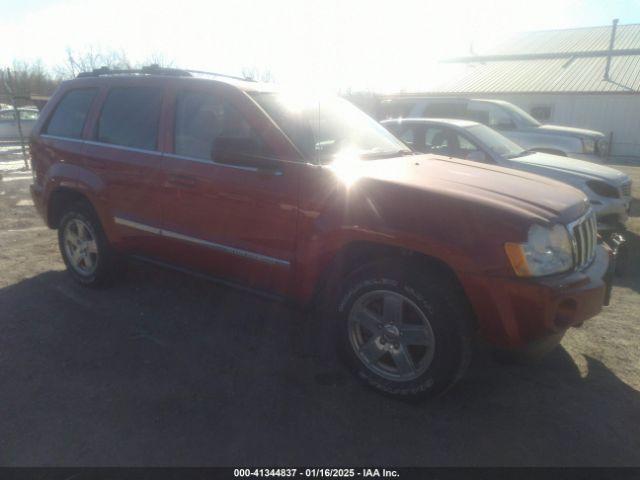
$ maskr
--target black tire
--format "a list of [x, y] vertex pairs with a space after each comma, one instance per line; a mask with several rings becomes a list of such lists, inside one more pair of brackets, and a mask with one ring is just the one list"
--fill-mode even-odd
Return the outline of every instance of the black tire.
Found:
[[[445, 274], [419, 272], [396, 260], [385, 260], [366, 265], [349, 275], [344, 281], [337, 297], [335, 332], [342, 356], [356, 376], [367, 384], [380, 392], [396, 397], [408, 399], [422, 399], [431, 398], [446, 392], [463, 376], [470, 362], [473, 342], [473, 317], [465, 297], [456, 284]], [[429, 363], [425, 362], [422, 368], [427, 368], [421, 374], [418, 368], [414, 373], [417, 377], [406, 380], [386, 378], [372, 370], [357, 354], [353, 339], [353, 329], [349, 325], [349, 317], [356, 302], [367, 294], [370, 296], [382, 291], [394, 292], [410, 301], [402, 304], [401, 310], [408, 304], [413, 311], [418, 308], [430, 326], [435, 346]], [[418, 364], [412, 353], [411, 366]], [[398, 337], [399, 342], [388, 348], [398, 347], [402, 340]]]
[[[84, 200], [71, 205], [63, 215], [58, 226], [58, 239], [60, 251], [68, 272], [75, 281], [84, 286], [91, 287], [99, 287], [111, 284], [121, 271], [122, 264], [120, 259], [110, 246], [98, 217], [91, 205]], [[89, 271], [83, 272], [74, 267], [70, 254], [65, 246], [65, 234], [68, 224], [78, 221], [89, 228], [91, 234], [95, 239], [96, 250], [95, 259], [95, 267]]]

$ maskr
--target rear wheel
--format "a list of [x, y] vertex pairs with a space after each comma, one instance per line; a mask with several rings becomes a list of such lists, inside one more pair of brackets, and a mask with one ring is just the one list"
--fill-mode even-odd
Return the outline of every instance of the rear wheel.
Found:
[[431, 397], [446, 391], [462, 376], [468, 365], [471, 354], [472, 320], [466, 308], [466, 301], [451, 282], [443, 276], [425, 275], [397, 263], [384, 261], [368, 265], [348, 277], [338, 303], [338, 340], [347, 361], [357, 376], [370, 386], [385, 393], [404, 398], [420, 398]]
[[69, 207], [63, 216], [58, 227], [58, 233], [59, 247], [68, 272], [78, 283], [87, 286], [99, 286], [110, 282], [114, 277], [119, 265], [117, 257], [109, 245], [97, 216], [91, 207], [85, 202], [80, 202]]

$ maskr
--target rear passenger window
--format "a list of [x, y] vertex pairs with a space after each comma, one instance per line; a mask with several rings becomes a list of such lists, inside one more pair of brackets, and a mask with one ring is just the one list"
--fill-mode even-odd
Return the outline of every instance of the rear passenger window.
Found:
[[74, 138], [81, 138], [82, 132], [89, 109], [94, 98], [97, 92], [96, 88], [84, 89], [73, 90], [67, 93], [58, 104], [49, 122], [45, 133], [56, 136]]
[[161, 88], [145, 87], [126, 87], [112, 89], [105, 100], [99, 120], [97, 137], [98, 141], [110, 144], [118, 145], [149, 150], [157, 150], [158, 129], [162, 98], [162, 92]]
[[220, 160], [223, 154], [238, 154], [251, 157], [260, 157], [268, 155], [263, 141], [235, 107], [218, 96], [207, 92], [183, 91], [178, 94], [176, 106], [175, 129], [175, 154], [214, 161]]

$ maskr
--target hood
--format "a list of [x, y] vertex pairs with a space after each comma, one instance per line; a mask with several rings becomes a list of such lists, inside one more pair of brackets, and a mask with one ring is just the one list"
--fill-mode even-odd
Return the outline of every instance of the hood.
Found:
[[584, 213], [588, 207], [586, 196], [580, 191], [566, 184], [537, 175], [517, 170], [452, 158], [427, 154], [361, 162], [357, 167], [358, 176], [401, 184], [402, 186], [465, 199], [474, 203], [487, 205], [523, 216], [536, 218], [547, 221], [551, 220], [565, 222], [573, 220]]
[[604, 134], [600, 132], [592, 130], [570, 127], [555, 125], [544, 124], [536, 128], [536, 130], [545, 132], [546, 133], [562, 135], [570, 135], [578, 137], [589, 137], [598, 139], [605, 138]]
[[509, 159], [508, 162], [512, 163], [515, 168], [523, 168], [530, 172], [548, 176], [564, 181], [568, 181], [572, 178], [578, 178], [588, 180], [597, 180], [606, 182], [617, 187], [629, 180], [628, 175], [616, 169], [591, 162], [574, 159], [567, 157], [560, 156], [543, 153], [534, 153], [517, 158]]

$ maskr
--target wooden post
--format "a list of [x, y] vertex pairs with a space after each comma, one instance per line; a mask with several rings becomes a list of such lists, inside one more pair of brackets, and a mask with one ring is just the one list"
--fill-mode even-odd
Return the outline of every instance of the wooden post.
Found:
[[25, 169], [29, 169], [28, 156], [26, 152], [26, 148], [23, 134], [22, 129], [21, 121], [14, 91], [10, 84], [13, 84], [13, 87], [16, 87], [14, 82], [9, 68], [7, 68], [7, 77], [4, 81], [4, 85], [10, 96], [16, 119], [17, 123], [24, 163], [25, 163]]

